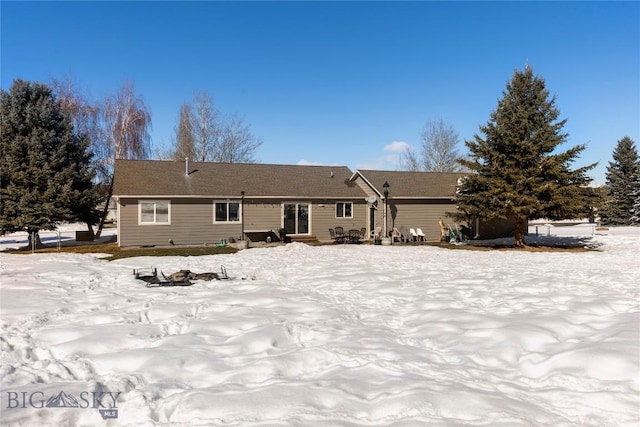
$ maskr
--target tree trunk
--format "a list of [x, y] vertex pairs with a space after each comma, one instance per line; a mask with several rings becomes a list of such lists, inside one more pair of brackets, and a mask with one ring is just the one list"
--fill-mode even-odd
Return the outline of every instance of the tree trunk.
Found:
[[112, 198], [114, 182], [114, 174], [110, 178], [110, 182], [104, 208], [101, 215], [97, 232], [95, 234], [96, 239], [100, 238], [104, 225], [107, 216], [109, 211], [109, 206], [111, 198]]
[[91, 221], [86, 221], [86, 222], [88, 229], [88, 230], [91, 235], [91, 240], [93, 241], [95, 237], [95, 235]]
[[30, 249], [34, 248], [34, 244], [35, 242], [35, 249], [41, 249], [46, 247], [42, 242], [39, 235], [38, 230], [34, 230], [30, 229], [29, 231], [28, 229], [28, 245], [29, 249]]
[[525, 238], [525, 233], [526, 221], [525, 217], [520, 215], [515, 216], [515, 230], [514, 235], [515, 239], [514, 246], [518, 248], [526, 247]]

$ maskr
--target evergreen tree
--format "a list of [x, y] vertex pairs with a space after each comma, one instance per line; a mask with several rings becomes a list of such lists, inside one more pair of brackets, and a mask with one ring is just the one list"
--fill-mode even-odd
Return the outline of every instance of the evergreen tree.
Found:
[[585, 145], [579, 145], [562, 152], [555, 151], [569, 136], [561, 131], [567, 120], [558, 120], [560, 114], [555, 104], [555, 97], [550, 97], [543, 78], [534, 75], [530, 66], [521, 71], [516, 70], [513, 76], [486, 125], [479, 127], [485, 138], [476, 134], [473, 141], [464, 141], [471, 154], [469, 159], [459, 161], [472, 172], [462, 181], [458, 190], [459, 219], [509, 219], [515, 223], [515, 247], [525, 246], [526, 222], [527, 218], [565, 219], [583, 216], [591, 203], [594, 191], [586, 186], [591, 180], [586, 174], [595, 164], [573, 170], [569, 166], [584, 149]]
[[613, 161], [607, 166], [606, 180], [607, 196], [605, 204], [600, 213], [602, 225], [630, 225], [638, 223], [638, 200], [640, 192], [640, 164], [639, 155], [634, 142], [631, 138], [625, 136], [618, 142], [613, 154]]
[[631, 220], [631, 225], [640, 225], [640, 191], [638, 191], [635, 196], [635, 200], [634, 202]]
[[54, 230], [59, 222], [70, 221], [90, 221], [95, 219], [95, 208], [98, 198], [92, 182], [93, 176], [89, 168], [90, 155], [87, 151], [89, 140], [76, 134], [69, 116], [63, 114], [59, 104], [49, 87], [43, 84], [26, 82], [19, 79], [13, 82], [9, 92], [3, 90], [0, 94], [0, 114], [2, 129], [2, 156], [0, 166], [0, 228], [3, 232], [28, 231], [30, 238], [35, 233], [37, 246], [41, 245], [36, 233], [40, 230]]

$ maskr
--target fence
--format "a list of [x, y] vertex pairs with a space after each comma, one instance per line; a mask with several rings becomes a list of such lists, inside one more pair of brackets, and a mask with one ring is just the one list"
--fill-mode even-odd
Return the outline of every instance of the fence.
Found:
[[589, 236], [594, 237], [596, 233], [596, 224], [591, 224], [569, 225], [556, 226], [548, 224], [544, 224], [542, 225], [530, 225], [528, 228], [529, 235], [540, 236]]
[[[55, 243], [59, 252], [63, 241], [71, 240], [75, 239], [75, 232], [47, 231], [39, 231], [40, 240], [44, 243]], [[0, 247], [5, 248], [19, 248], [27, 246], [29, 243], [29, 234], [25, 232], [16, 232], [2, 237], [0, 241]], [[35, 233], [32, 233], [31, 246], [32, 253], [35, 253], [37, 249], [35, 246]]]

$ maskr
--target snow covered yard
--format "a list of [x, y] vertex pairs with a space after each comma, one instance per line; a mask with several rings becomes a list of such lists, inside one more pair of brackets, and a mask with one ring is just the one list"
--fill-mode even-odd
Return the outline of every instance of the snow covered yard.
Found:
[[[599, 251], [569, 253], [502, 251], [453, 251], [435, 247], [352, 245], [311, 247], [301, 244], [245, 250], [236, 254], [198, 257], [130, 258], [108, 263], [92, 255], [62, 254], [13, 255], [0, 252], [1, 282], [1, 425], [261, 426], [286, 425], [315, 426], [481, 426], [631, 426], [640, 424], [640, 304], [638, 300], [640, 228], [614, 228], [593, 237], [601, 245]], [[132, 268], [157, 267], [167, 274], [184, 268], [197, 272], [218, 271], [223, 264], [235, 281], [196, 282], [192, 287], [147, 288], [132, 276]], [[117, 409], [117, 414], [102, 413], [98, 410]], [[51, 396], [55, 407], [43, 407]], [[560, 232], [574, 233], [578, 229], [567, 227]]]

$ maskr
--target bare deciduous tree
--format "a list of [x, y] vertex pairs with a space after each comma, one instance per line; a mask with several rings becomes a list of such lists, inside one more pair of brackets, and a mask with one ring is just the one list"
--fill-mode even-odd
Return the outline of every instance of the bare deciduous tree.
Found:
[[456, 147], [459, 139], [459, 135], [452, 126], [446, 123], [441, 119], [427, 121], [423, 129], [420, 133], [422, 142], [419, 154], [415, 149], [411, 148], [404, 152], [401, 159], [401, 168], [414, 171], [453, 172], [463, 171], [463, 167], [457, 162], [461, 157]]
[[400, 167], [402, 170], [413, 171], [420, 171], [422, 170], [420, 162], [418, 155], [416, 151], [413, 147], [409, 146], [406, 150], [401, 153], [400, 158]]
[[187, 157], [196, 161], [195, 148], [195, 144], [192, 126], [192, 119], [191, 106], [188, 104], [183, 104], [180, 110], [179, 123], [175, 130], [175, 135], [176, 147], [175, 152], [173, 155], [174, 160], [181, 160]]
[[228, 118], [224, 124], [218, 147], [215, 154], [214, 161], [234, 163], [251, 163], [255, 162], [254, 154], [258, 147], [262, 144], [261, 140], [251, 133], [249, 125], [245, 123], [243, 118], [235, 114]]
[[209, 160], [209, 157], [217, 148], [222, 130], [221, 116], [219, 110], [215, 107], [213, 98], [207, 92], [200, 92], [194, 96], [191, 119], [191, 127], [195, 146], [196, 160], [201, 161]]
[[102, 130], [100, 126], [100, 106], [96, 103], [91, 103], [86, 96], [78, 87], [76, 83], [69, 77], [62, 79], [52, 78], [50, 86], [55, 94], [60, 104], [62, 110], [71, 117], [74, 126], [78, 134], [88, 136], [91, 140], [93, 145], [102, 139]]
[[254, 155], [257, 148], [262, 144], [261, 140], [251, 133], [249, 125], [244, 122], [244, 118], [237, 115], [223, 116], [215, 106], [213, 98], [205, 92], [197, 93], [192, 102], [183, 104], [180, 111], [179, 123], [175, 131], [175, 146], [174, 159], [179, 160], [188, 157], [196, 161], [206, 161], [235, 163], [244, 162], [255, 162]]
[[[76, 133], [82, 137], [87, 137], [90, 141], [89, 151], [93, 154], [102, 143], [105, 135], [101, 126], [100, 107], [99, 103], [92, 103], [78, 87], [77, 83], [73, 81], [69, 76], [63, 79], [52, 78], [50, 85], [60, 105], [61, 110], [71, 118]], [[90, 167], [95, 171], [97, 179], [100, 180], [95, 156], [91, 155], [91, 162]], [[93, 224], [96, 218], [90, 216], [87, 220], [88, 231], [93, 234]], [[100, 191], [102, 186], [98, 185], [96, 189], [101, 198], [107, 196]]]
[[109, 204], [113, 190], [113, 166], [116, 159], [144, 159], [148, 157], [150, 137], [148, 131], [151, 124], [151, 116], [141, 96], [136, 95], [133, 82], [125, 82], [116, 94], [106, 98], [102, 111], [102, 115], [105, 137], [96, 151], [96, 155], [100, 162], [99, 172], [103, 174], [105, 183], [108, 183], [106, 201], [96, 236], [100, 236], [108, 211]]

